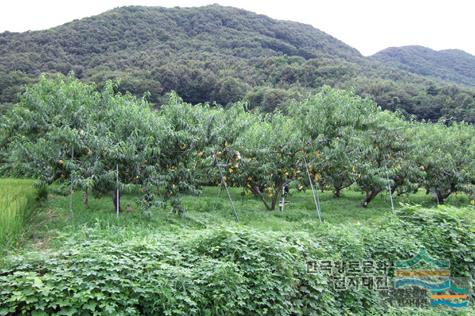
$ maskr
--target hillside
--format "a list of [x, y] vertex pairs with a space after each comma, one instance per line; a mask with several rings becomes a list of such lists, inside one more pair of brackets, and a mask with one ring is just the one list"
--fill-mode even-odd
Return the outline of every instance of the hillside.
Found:
[[460, 50], [453, 49], [436, 51], [426, 47], [418, 46], [405, 46], [403, 47], [392, 47], [381, 51], [370, 57], [371, 58], [410, 72], [421, 75], [473, 86], [475, 85], [475, 56]]
[[102, 83], [107, 79], [121, 79], [120, 89], [140, 95], [150, 91], [150, 100], [159, 106], [165, 94], [174, 89], [186, 101], [194, 103], [211, 102], [226, 104], [245, 99], [252, 107], [259, 106], [268, 111], [286, 106], [291, 100], [304, 98], [326, 84], [334, 87], [354, 89], [360, 95], [373, 97], [381, 107], [415, 115], [420, 119], [434, 120], [443, 117], [475, 122], [475, 89], [420, 76], [362, 56], [358, 51], [333, 37], [311, 26], [294, 22], [276, 20], [240, 9], [213, 5], [193, 8], [127, 7], [118, 8], [93, 17], [77, 20], [48, 30], [20, 33], [7, 32], [0, 34], [0, 103], [8, 105], [14, 103], [24, 84], [33, 81], [43, 72], [60, 72], [65, 74], [72, 71], [82, 80]]

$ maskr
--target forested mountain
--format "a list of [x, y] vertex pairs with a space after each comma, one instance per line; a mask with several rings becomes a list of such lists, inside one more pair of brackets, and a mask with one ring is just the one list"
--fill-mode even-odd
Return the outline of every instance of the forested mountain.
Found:
[[370, 57], [371, 58], [410, 72], [421, 75], [473, 86], [475, 85], [475, 56], [460, 50], [454, 49], [436, 51], [426, 47], [420, 46], [405, 46], [403, 47], [392, 47], [381, 51]]
[[193, 8], [125, 7], [115, 9], [93, 17], [77, 20], [48, 30], [20, 33], [7, 32], [0, 34], [0, 103], [12, 104], [24, 84], [35, 80], [41, 72], [74, 72], [79, 79], [101, 83], [108, 79], [121, 79], [120, 89], [140, 95], [148, 91], [150, 100], [158, 105], [162, 102], [162, 96], [174, 89], [186, 102], [212, 102], [227, 104], [242, 99], [247, 100], [252, 107], [259, 106], [268, 111], [286, 106], [291, 100], [304, 98], [326, 84], [335, 87], [352, 89], [358, 94], [372, 97], [384, 108], [416, 115], [420, 119], [435, 120], [442, 117], [475, 122], [475, 88], [425, 77], [387, 65], [372, 58], [365, 58], [355, 49], [311, 26], [293, 22], [276, 20], [240, 9], [213, 5]]

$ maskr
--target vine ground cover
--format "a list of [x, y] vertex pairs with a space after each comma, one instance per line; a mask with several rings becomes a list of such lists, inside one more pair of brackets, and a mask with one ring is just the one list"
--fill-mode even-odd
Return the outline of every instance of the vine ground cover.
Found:
[[[231, 194], [240, 215], [240, 223], [234, 222], [227, 196], [214, 187], [206, 187], [200, 196], [183, 196], [183, 204], [187, 211], [183, 219], [170, 213], [170, 209], [153, 209], [150, 216], [144, 216], [135, 207], [133, 212], [123, 214], [117, 219], [107, 198], [91, 198], [88, 210], [81, 204], [82, 192], [75, 192], [73, 200], [73, 215], [68, 214], [68, 197], [52, 194], [31, 219], [23, 250], [12, 250], [1, 264], [0, 283], [4, 300], [0, 305], [0, 314], [29, 313], [35, 311], [39, 314], [165, 314], [173, 315], [206, 314], [312, 314], [437, 315], [454, 313], [446, 309], [387, 308], [378, 295], [364, 290], [336, 292], [330, 287], [331, 279], [320, 273], [308, 274], [306, 261], [325, 258], [362, 260], [369, 258], [392, 260], [410, 257], [422, 245], [437, 257], [451, 259], [457, 272], [473, 278], [473, 230], [474, 216], [471, 208], [467, 196], [455, 195], [448, 200], [449, 206], [435, 209], [431, 198], [421, 193], [398, 198], [396, 202], [418, 204], [412, 207], [398, 204], [395, 215], [391, 212], [387, 199], [383, 197], [377, 198], [369, 208], [359, 207], [361, 193], [344, 189], [341, 198], [335, 199], [330, 191], [320, 194], [325, 223], [319, 224], [312, 201], [311, 192], [291, 192], [285, 211], [266, 211], [258, 199], [241, 195], [240, 190], [232, 188]], [[136, 196], [127, 194], [121, 202], [135, 206]]]

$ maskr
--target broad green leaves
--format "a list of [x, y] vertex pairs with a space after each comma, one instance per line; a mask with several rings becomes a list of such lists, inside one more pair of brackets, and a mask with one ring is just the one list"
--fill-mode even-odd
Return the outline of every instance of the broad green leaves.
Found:
[[380, 291], [370, 290], [363, 286], [339, 290], [334, 287], [335, 278], [322, 270], [309, 271], [307, 263], [323, 260], [338, 262], [361, 261], [380, 261], [391, 262], [411, 258], [423, 245], [433, 256], [451, 260], [451, 274], [467, 277], [470, 282], [475, 278], [473, 245], [475, 236], [470, 230], [473, 226], [473, 220], [459, 208], [443, 207], [436, 209], [410, 207], [382, 220], [357, 228], [345, 225], [325, 225], [311, 232], [296, 231], [264, 232], [247, 227], [234, 228], [226, 226], [201, 228], [197, 230], [174, 230], [169, 233], [148, 231], [147, 239], [140, 235], [127, 234], [127, 241], [118, 243], [111, 240], [104, 240], [104, 234], [90, 229], [90, 240], [80, 243], [72, 237], [57, 251], [44, 252], [8, 257], [0, 269], [0, 315], [43, 313], [53, 314], [148, 315], [281, 315], [341, 315], [342, 310], [359, 315], [373, 314], [378, 315], [387, 313], [388, 305]]
[[[138, 186], [152, 187], [157, 193], [161, 187], [163, 196], [176, 195], [179, 191], [190, 190], [194, 187], [193, 177], [189, 171], [194, 169], [190, 163], [193, 152], [203, 147], [205, 128], [198, 113], [189, 114], [195, 110], [189, 105], [178, 104], [176, 98], [169, 101], [175, 104], [164, 107], [160, 114], [152, 111], [146, 101], [127, 95], [116, 94], [114, 83], [108, 82], [101, 91], [96, 91], [94, 86], [82, 83], [70, 77], [57, 76], [50, 79], [42, 76], [39, 83], [27, 89], [20, 104], [7, 114], [2, 124], [2, 141], [6, 149], [2, 159], [6, 160], [2, 168], [9, 173], [37, 177], [44, 183], [65, 182], [72, 176], [74, 187], [102, 195], [115, 190], [115, 171], [118, 164], [121, 191], [131, 190]], [[177, 172], [173, 177], [172, 169]]]
[[[297, 155], [302, 145], [302, 137], [299, 129], [295, 128], [293, 120], [288, 117], [280, 114], [262, 116], [254, 124], [249, 126], [236, 140], [234, 146], [238, 149], [242, 156], [239, 168], [237, 172], [238, 183], [258, 197], [263, 201], [267, 209], [273, 210], [282, 192], [282, 186], [291, 179], [297, 168], [298, 161]], [[232, 173], [234, 169], [229, 168], [229, 172]]]
[[430, 193], [434, 194], [435, 198], [441, 203], [451, 194], [455, 192], [464, 192], [473, 197], [475, 190], [475, 136], [473, 127], [465, 124], [453, 124], [448, 127], [441, 124], [430, 124], [419, 124], [417, 129], [414, 130], [415, 134], [413, 139], [414, 145], [414, 158], [419, 168], [423, 174], [421, 185]]
[[307, 165], [311, 177], [320, 187], [333, 190], [337, 197], [344, 188], [356, 184], [367, 195], [362, 203], [365, 207], [381, 191], [390, 190], [400, 194], [414, 191], [421, 187], [434, 194], [440, 202], [455, 191], [474, 195], [475, 132], [473, 126], [465, 124], [450, 125], [409, 122], [397, 114], [379, 109], [374, 102], [349, 92], [326, 87], [303, 102], [290, 105], [288, 113], [265, 114], [247, 110], [246, 104], [238, 103], [225, 109], [208, 105], [193, 105], [185, 103], [173, 92], [159, 111], [153, 111], [146, 101], [127, 94], [116, 93], [117, 86], [108, 81], [100, 91], [71, 77], [56, 76], [49, 78], [43, 76], [38, 83], [26, 89], [19, 104], [3, 116], [0, 125], [0, 171], [5, 174], [35, 177], [46, 183], [73, 181], [74, 187], [100, 195], [112, 192], [115, 187], [115, 168], [119, 166], [120, 190], [125, 191], [140, 190], [149, 195], [159, 195], [170, 201], [177, 212], [183, 211], [177, 198], [181, 192], [198, 192], [199, 184], [217, 184], [221, 182], [219, 167], [227, 184], [242, 187], [262, 200], [268, 209], [274, 209], [285, 182], [301, 190], [307, 184]]

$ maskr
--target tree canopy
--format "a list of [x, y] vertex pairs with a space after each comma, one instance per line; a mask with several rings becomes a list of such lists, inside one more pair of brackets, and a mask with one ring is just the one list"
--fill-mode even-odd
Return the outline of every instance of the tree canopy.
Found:
[[117, 167], [121, 191], [139, 191], [146, 195], [148, 206], [155, 196], [165, 202], [170, 202], [177, 213], [183, 212], [178, 198], [184, 192], [198, 193], [201, 184], [237, 186], [258, 197], [269, 211], [275, 209], [285, 184], [299, 190], [312, 186], [311, 181], [317, 183], [320, 188], [332, 190], [338, 198], [342, 190], [353, 185], [366, 194], [362, 204], [365, 208], [377, 195], [384, 191], [401, 194], [423, 189], [441, 203], [452, 193], [463, 192], [473, 197], [475, 193], [475, 178], [473, 160], [475, 153], [475, 131], [473, 126], [466, 123], [431, 123], [405, 120], [401, 114], [381, 109], [370, 98], [363, 98], [354, 93], [325, 86], [322, 91], [301, 102], [288, 105], [287, 112], [264, 113], [240, 101], [227, 107], [205, 104], [192, 105], [183, 101], [176, 93], [170, 94], [167, 102], [156, 112], [146, 99], [122, 93], [114, 82], [108, 80], [101, 89], [92, 84], [86, 84], [70, 76], [42, 76], [36, 84], [29, 86], [23, 94], [18, 104], [1, 117], [0, 132], [0, 173], [5, 175], [35, 177], [44, 184], [73, 182], [73, 187], [98, 195], [115, 193]]
[[125, 7], [112, 10], [96, 16], [68, 23], [48, 30], [22, 33], [5, 32], [0, 34], [0, 104], [3, 109], [17, 101], [17, 94], [23, 90], [24, 85], [34, 82], [41, 73], [58, 73], [67, 74], [72, 71], [81, 80], [102, 85], [109, 79], [120, 80], [118, 89], [123, 92], [128, 91], [139, 97], [148, 92], [150, 101], [157, 107], [168, 101], [167, 93], [175, 90], [185, 102], [194, 104], [207, 102], [225, 105], [244, 99], [253, 107], [259, 107], [268, 112], [278, 109], [283, 110], [293, 100], [303, 100], [325, 85], [343, 89], [353, 89], [358, 95], [372, 97], [382, 108], [414, 115], [420, 119], [435, 121], [442, 117], [450, 120], [475, 122], [475, 88], [437, 79], [433, 76], [425, 77], [372, 58], [363, 57], [358, 51], [333, 37], [308, 25], [273, 19], [235, 8], [212, 5], [192, 8]]

